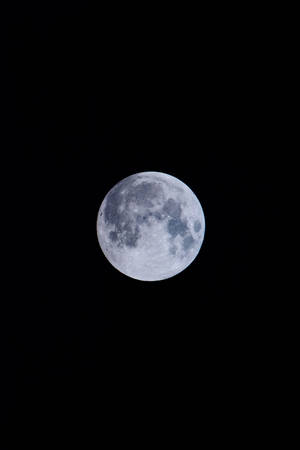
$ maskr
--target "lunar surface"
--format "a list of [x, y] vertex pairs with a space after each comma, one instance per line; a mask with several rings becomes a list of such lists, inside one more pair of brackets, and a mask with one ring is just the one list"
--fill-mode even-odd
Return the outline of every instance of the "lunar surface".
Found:
[[203, 211], [200, 202], [190, 188], [178, 179], [170, 175], [159, 172], [143, 172], [129, 176], [118, 183], [108, 192], [101, 205], [97, 219], [97, 234], [100, 246], [105, 256], [114, 267], [122, 273], [132, 278], [145, 281], [155, 281], [170, 278], [184, 270], [196, 257], [201, 247], [204, 238], [205, 222]]

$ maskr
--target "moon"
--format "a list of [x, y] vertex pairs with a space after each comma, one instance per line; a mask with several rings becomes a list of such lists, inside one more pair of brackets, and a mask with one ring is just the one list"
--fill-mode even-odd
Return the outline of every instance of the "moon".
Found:
[[205, 220], [203, 210], [197, 197], [187, 185], [175, 177], [161, 172], [141, 172], [127, 177], [115, 185], [106, 195], [100, 207], [97, 218], [97, 235], [100, 246], [106, 258], [117, 270], [131, 278], [144, 281], [156, 281], [170, 278], [181, 272], [192, 263], [198, 254], [204, 238], [205, 226]]

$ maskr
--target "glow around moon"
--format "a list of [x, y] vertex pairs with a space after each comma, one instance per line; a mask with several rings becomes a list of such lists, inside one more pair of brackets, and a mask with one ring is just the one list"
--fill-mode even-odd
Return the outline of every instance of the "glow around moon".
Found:
[[129, 176], [118, 183], [108, 192], [101, 205], [97, 219], [97, 234], [100, 246], [105, 256], [114, 267], [124, 274], [132, 278], [145, 281], [155, 281], [169, 278], [183, 271], [196, 257], [202, 245], [205, 229], [205, 221], [203, 212], [200, 202], [190, 188], [178, 179], [170, 175], [159, 172], [143, 172]]

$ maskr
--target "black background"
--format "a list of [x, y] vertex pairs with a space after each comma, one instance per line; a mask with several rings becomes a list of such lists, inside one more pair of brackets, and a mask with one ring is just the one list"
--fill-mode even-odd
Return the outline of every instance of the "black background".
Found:
[[[117, 417], [140, 423], [146, 411], [165, 423], [169, 417], [182, 422], [186, 419], [192, 429], [201, 413], [210, 418], [216, 407], [221, 415], [229, 415], [232, 405], [237, 413], [257, 391], [258, 369], [265, 359], [263, 326], [267, 298], [261, 281], [267, 277], [264, 264], [268, 250], [266, 218], [272, 211], [272, 191], [266, 175], [268, 140], [266, 130], [270, 125], [266, 117], [267, 54], [262, 40], [258, 45], [255, 39], [260, 29], [259, 19], [254, 24], [242, 13], [236, 21], [230, 11], [217, 10], [140, 12], [134, 11], [98, 11], [75, 4], [70, 8], [43, 8], [16, 11], [7, 28], [8, 105], [6, 115], [10, 137], [8, 146], [14, 159], [13, 178], [15, 225], [14, 277], [5, 320], [4, 347], [7, 354], [4, 418], [7, 422], [26, 419], [43, 427], [47, 410], [55, 424], [83, 420], [86, 414], [103, 427]], [[171, 279], [150, 283], [130, 279], [113, 268], [104, 257], [97, 242], [96, 219], [101, 202], [110, 188], [130, 174], [149, 170], [165, 172], [182, 180], [194, 191], [202, 204], [206, 220], [205, 239], [198, 257], [186, 270]], [[210, 400], [202, 412], [203, 399]]]

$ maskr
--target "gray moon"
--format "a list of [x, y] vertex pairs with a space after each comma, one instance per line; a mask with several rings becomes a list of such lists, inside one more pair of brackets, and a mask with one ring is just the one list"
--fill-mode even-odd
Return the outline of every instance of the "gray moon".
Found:
[[200, 203], [193, 191], [184, 183], [171, 175], [159, 172], [142, 172], [130, 176], [117, 183], [106, 195], [100, 207], [97, 218], [97, 235], [101, 249], [108, 260], [114, 267], [122, 273], [134, 279], [145, 281], [156, 281], [169, 278], [181, 272], [193, 262], [199, 252], [204, 238], [205, 226], [204, 214]]

